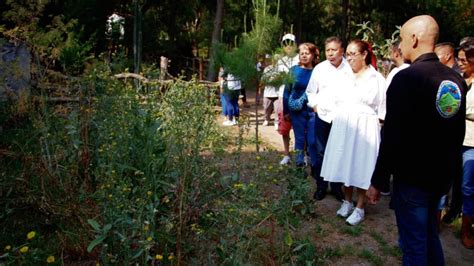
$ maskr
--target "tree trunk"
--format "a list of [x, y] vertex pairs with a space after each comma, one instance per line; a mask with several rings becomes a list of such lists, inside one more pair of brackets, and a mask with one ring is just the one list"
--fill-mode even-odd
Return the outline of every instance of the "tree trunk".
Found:
[[215, 53], [214, 49], [216, 49], [215, 44], [217, 44], [220, 40], [220, 35], [222, 27], [223, 18], [224, 6], [224, 0], [216, 0], [217, 4], [213, 32], [212, 31], [211, 47], [210, 60], [208, 73], [207, 78], [210, 81], [215, 81], [216, 79], [216, 67], [214, 60], [214, 53]]
[[344, 43], [348, 43], [347, 42], [349, 38], [348, 26], [349, 16], [349, 0], [342, 0], [342, 18], [341, 37]]
[[[138, 74], [139, 74], [141, 69], [142, 51], [142, 12], [139, 0], [134, 0], [134, 12], [133, 43], [134, 65], [134, 72]], [[136, 87], [136, 90], [139, 90], [140, 85], [137, 80], [135, 83]]]
[[[296, 38], [297, 42], [301, 42], [303, 36], [302, 35], [302, 29], [303, 25], [302, 20], [302, 15], [296, 17], [295, 25], [296, 27], [294, 34]], [[303, 11], [304, 9], [304, 0], [297, 0], [297, 10]]]

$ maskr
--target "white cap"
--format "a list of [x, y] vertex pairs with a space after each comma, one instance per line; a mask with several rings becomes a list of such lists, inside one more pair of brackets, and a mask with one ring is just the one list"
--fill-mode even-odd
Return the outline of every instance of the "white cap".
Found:
[[295, 39], [295, 35], [291, 34], [292, 33], [289, 33], [285, 34], [282, 38], [282, 42], [286, 40], [290, 40], [291, 41], [296, 42]]

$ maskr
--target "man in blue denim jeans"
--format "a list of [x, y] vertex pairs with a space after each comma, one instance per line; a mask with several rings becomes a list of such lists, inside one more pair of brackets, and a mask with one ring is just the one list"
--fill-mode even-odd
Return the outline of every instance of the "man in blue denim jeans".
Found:
[[444, 265], [444, 256], [437, 230], [436, 212], [439, 200], [450, 189], [454, 176], [461, 174], [462, 168], [461, 150], [465, 131], [465, 114], [467, 85], [457, 73], [450, 68], [441, 64], [433, 51], [439, 34], [438, 24], [431, 16], [423, 15], [409, 19], [402, 27], [400, 33], [400, 47], [404, 60], [412, 65], [399, 72], [394, 78], [387, 91], [387, 108], [383, 134], [376, 166], [371, 181], [371, 185], [367, 193], [369, 203], [375, 204], [380, 198], [380, 189], [386, 186], [392, 173], [393, 177], [393, 199], [401, 249], [403, 253], [403, 265]]

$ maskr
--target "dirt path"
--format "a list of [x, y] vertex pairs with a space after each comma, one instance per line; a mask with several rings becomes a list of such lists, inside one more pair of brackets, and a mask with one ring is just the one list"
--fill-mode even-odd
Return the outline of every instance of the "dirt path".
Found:
[[[321, 223], [317, 225], [314, 221], [306, 225], [303, 234], [312, 234], [312, 238], [324, 247], [326, 246], [330, 249], [334, 247], [343, 247], [346, 245], [361, 245], [361, 243], [369, 249], [383, 246], [392, 247], [397, 246], [397, 240], [398, 238], [395, 219], [394, 212], [388, 208], [390, 197], [383, 197], [380, 203], [374, 206], [366, 206], [366, 219], [362, 224], [363, 231], [362, 235], [355, 238], [340, 233], [341, 230], [333, 232], [328, 235], [321, 235], [314, 232], [324, 230], [325, 225], [334, 227], [345, 226], [343, 220], [334, 222], [332, 218], [340, 203], [336, 201], [333, 197], [328, 196], [323, 200], [315, 203], [316, 211], [319, 215]], [[469, 250], [463, 247], [459, 240], [460, 228], [460, 221], [459, 219], [450, 225], [442, 225], [440, 235], [445, 255], [446, 265], [474, 265], [474, 250]], [[259, 136], [264, 143], [263, 147], [271, 147], [281, 154], [283, 149], [281, 137], [275, 129], [272, 122], [269, 126], [261, 126], [263, 119], [263, 106], [258, 106]], [[241, 107], [241, 113], [249, 118], [250, 122], [250, 136], [255, 134], [256, 117], [255, 116], [255, 91], [247, 91], [247, 98], [248, 107]], [[359, 263], [357, 260], [350, 256], [344, 256], [334, 260], [334, 265], [351, 265]], [[384, 264], [392, 265], [401, 263], [398, 259], [381, 262]], [[383, 244], [376, 240], [381, 236], [387, 243]], [[279, 163], [275, 161], [275, 166]], [[293, 147], [293, 141], [290, 146]]]

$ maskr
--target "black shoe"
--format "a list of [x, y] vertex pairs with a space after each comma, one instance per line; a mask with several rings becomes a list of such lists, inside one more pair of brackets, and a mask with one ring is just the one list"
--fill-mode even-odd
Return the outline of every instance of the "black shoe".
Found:
[[443, 216], [442, 221], [443, 223], [450, 224], [459, 217], [459, 214], [449, 211]]
[[327, 193], [325, 190], [318, 190], [314, 193], [313, 198], [318, 201], [319, 201], [325, 198], [325, 197]]
[[341, 202], [343, 201], [345, 197], [341, 189], [336, 189], [335, 191], [331, 191], [331, 195], [332, 193], [336, 199]]

